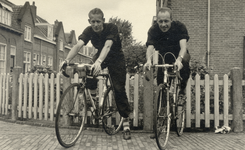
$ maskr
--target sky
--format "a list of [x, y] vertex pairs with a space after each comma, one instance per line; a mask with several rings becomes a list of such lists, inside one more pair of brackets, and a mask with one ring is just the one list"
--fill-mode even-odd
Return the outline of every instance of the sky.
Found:
[[153, 16], [155, 15], [156, 9], [156, 0], [10, 0], [8, 0], [16, 5], [24, 5], [26, 1], [30, 1], [29, 2], [31, 6], [34, 1], [37, 8], [37, 15], [49, 22], [50, 24], [54, 24], [54, 20], [62, 21], [66, 33], [67, 33], [74, 29], [77, 37], [81, 34], [86, 27], [89, 26], [88, 19], [88, 13], [91, 9], [96, 8], [101, 8], [104, 13], [105, 22], [108, 22], [109, 18], [113, 17], [117, 17], [123, 20], [127, 20], [132, 23], [133, 28], [132, 29], [132, 35], [137, 42], [142, 42], [142, 44], [145, 44], [147, 37], [147, 32], [151, 25]]

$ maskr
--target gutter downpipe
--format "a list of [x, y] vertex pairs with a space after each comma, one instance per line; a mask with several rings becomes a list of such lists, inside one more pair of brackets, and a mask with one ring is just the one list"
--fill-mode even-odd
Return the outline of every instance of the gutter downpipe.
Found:
[[207, 67], [209, 68], [210, 63], [209, 65], [210, 59], [210, 0], [208, 0], [208, 33], [207, 37], [208, 35], [207, 40]]

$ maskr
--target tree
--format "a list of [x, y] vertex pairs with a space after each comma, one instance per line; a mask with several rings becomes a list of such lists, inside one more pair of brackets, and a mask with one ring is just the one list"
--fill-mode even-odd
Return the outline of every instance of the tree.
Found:
[[146, 46], [145, 46], [140, 43], [136, 43], [134, 44], [133, 44], [129, 46], [124, 50], [125, 60], [128, 72], [130, 73], [134, 73], [137, 71], [133, 68], [136, 66], [140, 67], [139, 66], [140, 64], [144, 64], [146, 61]]
[[128, 72], [133, 73], [135, 73], [136, 72], [134, 68], [135, 66], [139, 66], [139, 64], [144, 64], [146, 59], [146, 47], [141, 44], [140, 42], [138, 43], [134, 42], [137, 41], [133, 39], [132, 32], [132, 25], [129, 21], [123, 20], [117, 17], [113, 18], [113, 17], [109, 19], [109, 22], [114, 24], [117, 25], [120, 38], [122, 42], [122, 49], [124, 53], [125, 57], [126, 65]]
[[123, 20], [117, 17], [113, 18], [112, 16], [109, 20], [109, 23], [113, 23], [114, 24], [118, 27], [118, 31], [120, 36], [120, 38], [122, 41], [122, 46], [123, 50], [128, 46], [132, 44], [134, 40], [133, 41], [132, 32], [132, 25], [129, 21]]

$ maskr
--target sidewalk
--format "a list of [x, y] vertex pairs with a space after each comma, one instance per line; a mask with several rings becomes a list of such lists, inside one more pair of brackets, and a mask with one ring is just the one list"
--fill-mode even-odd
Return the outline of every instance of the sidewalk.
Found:
[[[41, 123], [37, 123], [30, 121], [21, 121], [13, 122], [7, 119], [0, 119], [0, 150], [8, 150], [12, 149], [27, 150], [40, 149], [38, 150], [49, 149], [63, 150], [66, 149], [59, 145], [55, 135], [54, 124]], [[117, 150], [115, 149], [124, 150], [157, 150], [158, 148], [155, 141], [149, 138], [150, 134], [149, 132], [137, 131], [131, 131], [132, 139], [127, 141], [123, 140], [122, 134], [120, 131], [117, 135], [111, 136], [107, 135], [102, 129], [89, 129], [84, 131], [83, 135], [79, 139], [74, 147], [67, 149], [70, 150], [80, 149], [83, 150]], [[236, 149], [240, 150], [245, 148], [245, 133], [214, 134], [213, 132], [186, 132], [180, 137], [177, 136], [175, 132], [171, 132], [170, 137], [168, 144], [168, 149], [175, 150], [180, 150], [184, 149], [188, 150], [225, 149]]]

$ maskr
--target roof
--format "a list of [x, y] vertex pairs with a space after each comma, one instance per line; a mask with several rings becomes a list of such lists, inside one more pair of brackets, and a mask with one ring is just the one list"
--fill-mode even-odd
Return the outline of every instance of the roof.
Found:
[[71, 35], [71, 33], [65, 33], [66, 42], [69, 43], [71, 43], [72, 42], [70, 37]]
[[37, 15], [36, 18], [35, 22], [38, 23], [48, 23], [46, 20]]
[[3, 7], [4, 7], [8, 10], [12, 12], [13, 12], [12, 7], [11, 6], [0, 1], [0, 5]]
[[36, 26], [34, 32], [34, 34], [38, 35], [44, 38], [48, 38], [46, 37], [47, 33], [47, 29], [45, 30], [46, 29], [42, 26]]
[[5, 28], [9, 28], [8, 29], [18, 33], [22, 33], [24, 32], [22, 28], [21, 30], [21, 26], [17, 19], [19, 13], [22, 7], [23, 6], [17, 6], [13, 4], [8, 1], [2, 1], [0, 2], [2, 6], [6, 8], [6, 6], [8, 10], [12, 12], [12, 15], [11, 26], [6, 25], [1, 23], [0, 25]]

